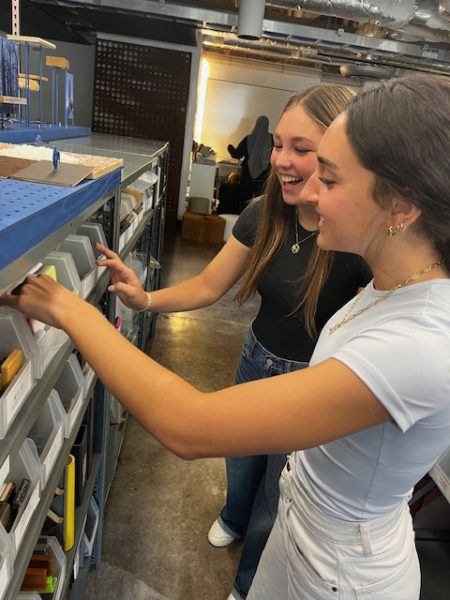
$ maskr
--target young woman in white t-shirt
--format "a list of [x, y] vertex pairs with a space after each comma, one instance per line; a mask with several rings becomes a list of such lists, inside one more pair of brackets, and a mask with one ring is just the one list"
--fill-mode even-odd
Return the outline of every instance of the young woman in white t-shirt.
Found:
[[332, 598], [419, 600], [420, 574], [407, 500], [415, 483], [424, 475], [447, 447], [450, 436], [450, 173], [447, 162], [450, 151], [450, 82], [436, 76], [412, 76], [383, 82], [359, 95], [326, 131], [320, 143], [318, 175], [302, 191], [319, 213], [319, 247], [363, 255], [374, 273], [374, 280], [355, 298], [334, 315], [323, 328], [309, 368], [208, 393], [202, 393], [133, 347], [90, 305], [45, 276], [30, 278], [16, 296], [4, 296], [0, 301], [42, 321], [64, 329], [107, 387], [158, 440], [184, 459], [284, 452], [296, 447], [282, 475], [280, 510], [247, 599], [252, 600], [321, 600]]

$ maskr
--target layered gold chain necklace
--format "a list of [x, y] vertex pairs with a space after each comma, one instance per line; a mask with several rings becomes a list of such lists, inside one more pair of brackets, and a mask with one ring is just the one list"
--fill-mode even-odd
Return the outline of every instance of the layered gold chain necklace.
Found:
[[364, 307], [353, 313], [353, 311], [364, 291], [363, 290], [358, 294], [341, 321], [340, 321], [329, 328], [329, 334], [333, 333], [338, 329], [347, 323], [387, 298], [393, 294], [397, 290], [416, 280], [425, 274], [438, 267], [443, 263], [443, 258], [419, 271], [397, 285], [386, 291], [386, 293]]

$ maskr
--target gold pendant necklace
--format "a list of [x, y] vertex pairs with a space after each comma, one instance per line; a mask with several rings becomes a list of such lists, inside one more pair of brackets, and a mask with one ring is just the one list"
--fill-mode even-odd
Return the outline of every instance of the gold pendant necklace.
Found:
[[291, 251], [293, 254], [297, 254], [300, 250], [301, 244], [313, 236], [318, 232], [314, 231], [307, 236], [301, 240], [298, 239], [298, 217], [296, 212], [295, 217], [295, 237], [296, 241], [295, 242], [291, 247]]
[[375, 300], [353, 314], [353, 310], [364, 292], [365, 288], [358, 294], [341, 321], [335, 324], [329, 328], [329, 334], [333, 333], [345, 324], [387, 298], [397, 290], [416, 280], [426, 273], [427, 273], [441, 265], [443, 263], [443, 259], [429, 265], [422, 270], [416, 273], [387, 291], [384, 295], [379, 297]]

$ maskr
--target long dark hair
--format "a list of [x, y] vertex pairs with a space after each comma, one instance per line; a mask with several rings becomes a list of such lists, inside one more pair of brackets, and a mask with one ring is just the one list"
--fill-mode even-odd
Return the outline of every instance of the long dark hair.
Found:
[[[260, 280], [267, 267], [286, 239], [286, 235], [296, 215], [296, 207], [288, 205], [284, 202], [280, 184], [276, 173], [272, 170], [265, 185], [262, 212], [254, 244], [252, 248], [247, 269], [242, 284], [235, 297], [241, 304], [253, 296]], [[336, 84], [322, 84], [309, 87], [293, 95], [285, 106], [283, 113], [295, 106], [301, 106], [322, 131], [325, 131], [337, 115], [344, 111], [348, 103], [355, 94], [350, 88]], [[321, 250], [317, 245], [311, 254], [307, 268], [299, 283], [299, 293], [300, 297], [296, 311], [302, 309], [306, 329], [312, 338], [317, 334], [315, 319], [319, 295], [327, 279], [334, 260], [334, 252]]]
[[358, 95], [346, 110], [347, 117], [346, 130], [350, 143], [362, 165], [375, 174], [374, 198], [382, 207], [388, 207], [393, 197], [398, 194], [405, 196], [421, 210], [421, 214], [415, 226], [418, 232], [430, 239], [445, 262], [446, 268], [450, 269], [450, 79], [433, 75], [413, 75], [397, 79], [386, 80]]

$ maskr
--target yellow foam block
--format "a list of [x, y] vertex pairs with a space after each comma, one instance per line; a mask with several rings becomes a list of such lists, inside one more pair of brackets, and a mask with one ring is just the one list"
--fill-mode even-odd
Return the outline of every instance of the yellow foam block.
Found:
[[42, 271], [42, 274], [44, 274], [50, 277], [55, 281], [57, 281], [57, 276], [56, 269], [54, 265], [46, 265]]
[[23, 364], [23, 352], [19, 349], [14, 349], [9, 355], [2, 363], [0, 368], [2, 379], [2, 389], [8, 386], [14, 377], [20, 370]]
[[70, 64], [68, 60], [65, 58], [51, 55], [47, 55], [49, 56], [46, 56], [46, 66], [59, 68], [67, 70], [70, 68]]

